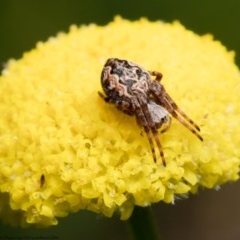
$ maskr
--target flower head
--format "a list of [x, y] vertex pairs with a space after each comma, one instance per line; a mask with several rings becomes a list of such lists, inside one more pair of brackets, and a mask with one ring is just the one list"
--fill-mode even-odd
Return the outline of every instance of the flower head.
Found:
[[[79, 27], [72, 26], [67, 34], [62, 33], [44, 43], [38, 43], [36, 49], [26, 53], [21, 60], [10, 60], [0, 79], [0, 216], [8, 222], [25, 226], [31, 224], [50, 226], [57, 224], [57, 218], [82, 209], [86, 209], [109, 216], [118, 210], [123, 220], [130, 216], [134, 205], [146, 206], [159, 201], [173, 202], [175, 195], [196, 192], [200, 186], [212, 188], [229, 181], [238, 180], [240, 148], [240, 135], [237, 130], [240, 122], [240, 73], [234, 62], [234, 55], [209, 35], [199, 36], [186, 29], [179, 23], [150, 22], [145, 19], [132, 22], [118, 18], [104, 27], [93, 25]], [[192, 117], [200, 126], [204, 142], [200, 141], [177, 121], [173, 120], [171, 128], [160, 136], [166, 159], [167, 167], [162, 166], [161, 159], [157, 163], [153, 161], [147, 138], [143, 135], [134, 118], [124, 114], [102, 100], [97, 93], [101, 91], [100, 80], [100, 73], [104, 63], [108, 57], [116, 57], [130, 60], [140, 64], [147, 69], [160, 71], [163, 75], [162, 84], [182, 109]]]

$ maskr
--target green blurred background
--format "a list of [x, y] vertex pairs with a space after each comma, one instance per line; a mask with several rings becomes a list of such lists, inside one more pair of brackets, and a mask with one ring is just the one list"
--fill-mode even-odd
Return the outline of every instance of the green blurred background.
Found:
[[[42, 0], [0, 0], [0, 62], [2, 67], [9, 58], [20, 58], [23, 53], [33, 48], [38, 41], [45, 41], [50, 37], [61, 31], [67, 31], [71, 24], [82, 24], [95, 23], [103, 25], [108, 23], [117, 14], [129, 19], [134, 20], [144, 16], [151, 20], [161, 20], [169, 22], [177, 19], [188, 28], [200, 34], [211, 33], [229, 49], [236, 52], [236, 62], [240, 67], [240, 0], [234, 0], [185, 0], [180, 1], [174, 0], [151, 0], [147, 1], [141, 0], [86, 0], [79, 1], [75, 0], [61, 1], [54, 0], [50, 1]], [[234, 183], [223, 186], [221, 191], [209, 190], [202, 190], [197, 196], [191, 196], [186, 200], [177, 200], [174, 205], [159, 203], [154, 206], [154, 213], [159, 231], [164, 239], [171, 240], [179, 239], [192, 240], [208, 240], [212, 239], [225, 240], [231, 240], [240, 239], [240, 183]], [[70, 240], [81, 239], [130, 239], [129, 229], [126, 223], [119, 220], [118, 216], [109, 219], [86, 211], [82, 211], [59, 220], [59, 226], [41, 230], [14, 228], [0, 224], [0, 239], [66, 239]]]

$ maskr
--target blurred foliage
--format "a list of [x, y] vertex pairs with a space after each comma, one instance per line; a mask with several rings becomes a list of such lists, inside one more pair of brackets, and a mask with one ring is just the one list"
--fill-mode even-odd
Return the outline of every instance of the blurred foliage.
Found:
[[[38, 41], [45, 41], [49, 36], [53, 36], [60, 31], [67, 31], [70, 24], [76, 24], [78, 25], [91, 23], [106, 24], [117, 14], [132, 20], [137, 19], [144, 16], [152, 20], [172, 21], [178, 19], [188, 28], [200, 34], [211, 33], [229, 49], [234, 50], [240, 55], [240, 33], [239, 29], [240, 17], [239, 11], [240, 7], [240, 1], [236, 0], [203, 0], [199, 1], [195, 0], [185, 0], [181, 1], [175, 0], [110, 0], [84, 0], [80, 1], [74, 0], [64, 1], [50, 0], [52, 1], [42, 0], [23, 0], [19, 1], [15, 0], [2, 0], [0, 3], [0, 43], [1, 47], [0, 56], [0, 62], [3, 63], [10, 58], [17, 58], [21, 57], [22, 53], [33, 48]], [[240, 66], [240, 57], [237, 55], [237, 62]]]
[[[116, 14], [132, 20], [146, 17], [151, 20], [161, 20], [169, 22], [177, 19], [188, 28], [200, 34], [211, 33], [230, 50], [234, 50], [237, 55], [236, 61], [240, 67], [240, 33], [239, 29], [240, 17], [239, 11], [240, 7], [240, 1], [236, 0], [184, 0], [180, 1], [176, 0], [88, 0], [79, 1], [75, 0], [61, 1], [53, 0], [49, 1], [45, 0], [1, 0], [0, 5], [0, 63], [2, 67], [9, 58], [20, 58], [23, 53], [33, 48], [38, 41], [45, 41], [50, 37], [61, 31], [67, 31], [71, 24], [79, 25], [93, 23], [104, 25], [111, 21]], [[216, 192], [209, 191], [184, 201], [177, 202], [176, 206], [160, 204], [155, 208], [160, 230], [167, 239], [240, 239], [239, 227], [240, 221], [240, 211], [234, 209], [240, 201], [239, 186], [235, 183], [234, 187], [224, 186], [225, 191]], [[115, 218], [110, 220], [89, 212], [81, 212], [60, 220], [59, 226], [43, 230], [28, 230], [1, 225], [0, 230], [0, 238], [14, 236], [10, 239], [127, 239], [128, 231], [124, 223]]]

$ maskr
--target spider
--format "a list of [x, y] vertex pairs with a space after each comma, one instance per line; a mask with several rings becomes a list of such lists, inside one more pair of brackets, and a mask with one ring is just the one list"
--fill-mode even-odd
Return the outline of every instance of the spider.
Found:
[[[101, 84], [105, 95], [99, 92], [99, 94], [106, 102], [114, 104], [118, 109], [127, 114], [132, 116], [135, 115], [137, 122], [144, 130], [147, 136], [150, 146], [154, 162], [158, 161], [157, 160], [154, 144], [155, 142], [162, 160], [162, 164], [166, 167], [166, 163], [161, 143], [159, 138], [158, 129], [162, 128], [165, 124], [165, 127], [160, 132], [162, 133], [169, 129], [171, 122], [171, 118], [169, 114], [176, 119], [189, 130], [199, 139], [203, 142], [203, 139], [200, 134], [200, 129], [194, 121], [185, 114], [177, 105], [169, 95], [161, 83], [162, 75], [160, 72], [154, 71], [148, 71], [139, 65], [129, 61], [116, 58], [109, 58], [104, 65], [101, 75]], [[154, 81], [151, 77], [151, 75], [155, 77]]]

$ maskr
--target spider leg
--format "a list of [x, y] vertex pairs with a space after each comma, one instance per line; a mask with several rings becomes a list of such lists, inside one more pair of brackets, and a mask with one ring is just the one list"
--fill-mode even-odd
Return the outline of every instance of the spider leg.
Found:
[[123, 112], [128, 115], [133, 116], [134, 114], [133, 107], [132, 109], [131, 103], [128, 102], [117, 98], [116, 96], [116, 98], [106, 97], [103, 93], [99, 92], [98, 93], [99, 95], [105, 102], [115, 104], [115, 105], [117, 108], [119, 110]]
[[156, 154], [153, 141], [151, 134], [154, 136], [154, 139], [157, 145], [162, 161], [163, 165], [166, 166], [166, 163], [164, 155], [161, 144], [159, 139], [158, 132], [157, 128], [154, 122], [153, 122], [147, 106], [147, 102], [145, 98], [140, 96], [141, 97], [133, 97], [132, 99], [132, 103], [134, 107], [135, 105], [135, 109], [137, 120], [141, 126], [143, 126], [145, 132], [147, 136], [150, 146], [152, 152], [153, 158], [155, 162], [157, 161]]
[[149, 71], [150, 75], [151, 75], [156, 77], [155, 80], [160, 82], [160, 80], [161, 80], [163, 76], [160, 72], [154, 71]]
[[98, 95], [106, 102], [110, 103], [111, 102], [109, 98], [104, 95], [103, 93], [98, 91]]
[[198, 138], [202, 141], [203, 141], [203, 139], [199, 132], [200, 132], [200, 129], [198, 125], [180, 109], [170, 96], [167, 93], [164, 88], [159, 82], [155, 81], [154, 80], [150, 86], [150, 90], [160, 105], [165, 108], [168, 112], [182, 124], [187, 128]]
[[119, 110], [130, 116], [133, 116], [134, 114], [134, 112], [131, 105], [127, 102], [123, 102], [120, 101], [116, 102], [115, 103], [115, 104], [118, 110]]
[[181, 110], [168, 94], [165, 91], [165, 99], [167, 103], [166, 107], [167, 109], [172, 115], [175, 118], [187, 128], [198, 138], [202, 141], [204, 140], [200, 134], [199, 135], [200, 129], [196, 123]]

